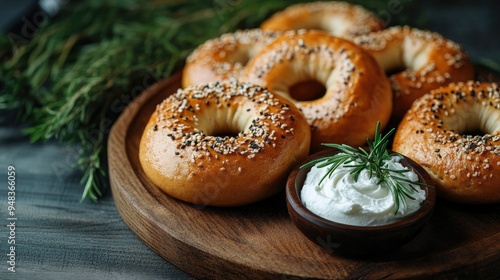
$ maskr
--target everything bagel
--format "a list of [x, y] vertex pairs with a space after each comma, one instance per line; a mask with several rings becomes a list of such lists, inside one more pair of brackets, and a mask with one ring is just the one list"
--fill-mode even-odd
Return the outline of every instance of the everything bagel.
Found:
[[265, 31], [258, 29], [250, 29], [248, 30], [240, 30], [233, 33], [224, 34], [217, 38], [209, 40], [194, 50], [187, 58], [182, 77], [182, 86], [185, 87], [201, 83], [220, 81], [227, 79], [238, 79], [243, 71], [248, 61], [263, 47], [271, 42], [278, 36], [279, 32]]
[[338, 37], [351, 39], [357, 36], [380, 30], [384, 28], [383, 22], [375, 15], [361, 6], [343, 2], [335, 1], [327, 2], [317, 1], [319, 2], [303, 3], [292, 5], [282, 11], [276, 13], [261, 24], [261, 28], [265, 30], [285, 31], [290, 30], [308, 29], [321, 30]]
[[139, 155], [142, 168], [149, 179], [166, 193], [176, 198], [190, 203], [217, 206], [235, 206], [247, 204], [269, 197], [281, 189], [290, 169], [308, 154], [310, 143], [310, 128], [302, 115], [292, 103], [271, 93], [259, 86], [231, 81], [225, 81], [198, 85], [180, 89], [157, 106], [146, 127], [140, 142]]
[[456, 202], [467, 203], [500, 203], [500, 90], [497, 84], [491, 83], [482, 83], [470, 81], [466, 83], [457, 83], [436, 89], [418, 99], [404, 117], [397, 130], [393, 145], [393, 150], [411, 158], [425, 168], [437, 184], [438, 195]]
[[[268, 88], [271, 92], [284, 96], [290, 100], [302, 111], [311, 127], [312, 131], [312, 150], [319, 150], [322, 143], [343, 143], [351, 145], [362, 145], [366, 143], [366, 139], [373, 136], [377, 121], [381, 122], [382, 128], [388, 123], [392, 107], [392, 96], [389, 82], [385, 74], [374, 59], [368, 54], [354, 44], [346, 40], [332, 36], [324, 32], [313, 30], [309, 31], [287, 31], [266, 47], [250, 61], [242, 80]], [[306, 86], [305, 94], [294, 94], [294, 87], [298, 84], [310, 81], [325, 86], [324, 96], [308, 96], [312, 91], [310, 86]]]
[[407, 27], [397, 26], [380, 31], [357, 37], [353, 41], [371, 54], [386, 72], [397, 72], [389, 76], [394, 97], [393, 117], [397, 121], [405, 114], [415, 100], [431, 90], [454, 82], [467, 81], [473, 79], [474, 72], [472, 63], [459, 45], [434, 32]]

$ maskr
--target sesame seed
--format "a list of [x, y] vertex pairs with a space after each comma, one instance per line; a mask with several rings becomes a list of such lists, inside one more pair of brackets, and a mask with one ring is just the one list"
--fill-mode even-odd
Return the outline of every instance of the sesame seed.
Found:
[[[158, 115], [170, 115], [166, 136], [177, 143], [177, 149], [188, 149], [192, 151], [189, 161], [202, 167], [204, 158], [219, 160], [221, 155], [240, 154], [245, 155], [250, 159], [270, 145], [275, 146], [277, 141], [282, 141], [274, 135], [283, 135], [292, 134], [290, 116], [297, 116], [298, 112], [292, 112], [288, 110], [288, 105], [282, 103], [271, 93], [262, 87], [251, 84], [241, 83], [234, 81], [226, 81], [192, 86], [178, 91], [163, 101], [154, 113]], [[233, 104], [241, 104], [248, 101], [256, 108], [256, 112], [264, 112], [259, 116], [252, 116], [251, 123], [248, 127], [235, 127], [231, 129], [243, 130], [234, 136], [217, 136], [209, 135], [215, 130], [215, 123], [213, 128], [206, 124], [200, 128], [201, 121], [205, 119], [206, 108], [213, 102], [226, 105], [217, 110], [222, 110], [221, 115], [226, 111], [232, 110]], [[167, 120], [157, 122], [159, 126], [165, 125]], [[180, 151], [174, 151], [175, 155], [180, 155]], [[246, 108], [243, 114], [248, 114]], [[228, 122], [228, 126], [234, 125]], [[223, 160], [222, 164], [227, 163]]]
[[[448, 67], [437, 67], [435, 63], [427, 59], [419, 69], [408, 69], [390, 76], [391, 86], [394, 94], [397, 98], [401, 96], [408, 95], [420, 96], [428, 92], [430, 84], [432, 88], [436, 87], [435, 83], [442, 84], [452, 78], [452, 73], [466, 65], [465, 60], [466, 56], [460, 45], [445, 38], [439, 34], [430, 31], [413, 28], [406, 26], [394, 26], [381, 31], [359, 36], [354, 39], [355, 43], [376, 56], [380, 53], [384, 53], [385, 48], [395, 42], [408, 40], [413, 42], [412, 46], [417, 46], [422, 45], [422, 47], [408, 49], [402, 45], [403, 56], [408, 57], [415, 56], [415, 60], [418, 54], [414, 54], [413, 49], [418, 50], [418, 53], [433, 53], [436, 49], [440, 52], [445, 52], [443, 57]], [[409, 86], [404, 86], [397, 80], [401, 78], [407, 80]]]
[[[273, 41], [281, 33], [273, 31], [269, 31], [258, 29], [250, 29], [248, 30], [240, 30], [233, 33], [222, 34], [220, 37], [206, 41], [191, 53], [186, 60], [187, 64], [194, 63], [212, 73], [221, 80], [230, 79], [237, 79], [241, 76], [245, 66], [240, 62], [231, 62], [230, 58], [236, 56], [249, 56], [254, 53], [256, 53], [261, 49]], [[187, 74], [193, 76], [197, 75], [193, 72], [192, 75], [189, 71]]]
[[[479, 178], [486, 179], [491, 177], [493, 166], [500, 166], [500, 157], [492, 157], [492, 155], [500, 156], [500, 145], [498, 145], [499, 135], [496, 127], [492, 129], [490, 124], [491, 118], [475, 114], [481, 114], [490, 110], [500, 103], [500, 89], [495, 83], [482, 83], [471, 81], [460, 83], [455, 83], [439, 89], [433, 90], [414, 103], [407, 118], [417, 124], [417, 128], [412, 128], [412, 133], [421, 139], [423, 145], [433, 146], [432, 150], [440, 155], [446, 155], [454, 158], [455, 169], [441, 171], [453, 180], [458, 179], [457, 169], [463, 170], [466, 178]], [[487, 130], [478, 135], [470, 135], [465, 132], [465, 121], [478, 118], [477, 130]], [[480, 113], [475, 108], [484, 106], [485, 110]], [[474, 130], [474, 127], [468, 127], [467, 130]], [[419, 137], [420, 133], [425, 134], [425, 137]], [[462, 119], [465, 114], [468, 119]], [[461, 114], [460, 117], [454, 114]], [[422, 159], [426, 161], [431, 159]]]

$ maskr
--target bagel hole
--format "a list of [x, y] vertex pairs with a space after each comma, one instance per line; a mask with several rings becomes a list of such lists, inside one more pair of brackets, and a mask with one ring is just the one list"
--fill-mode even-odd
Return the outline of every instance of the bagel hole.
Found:
[[481, 137], [485, 135], [497, 133], [498, 128], [499, 119], [495, 117], [489, 109], [479, 105], [473, 105], [472, 107], [464, 106], [455, 108], [455, 114], [442, 119], [443, 125], [451, 129], [451, 130], [464, 137], [469, 136], [473, 137], [477, 136]]
[[402, 72], [406, 70], [407, 69], [404, 65], [400, 65], [402, 66], [395, 67], [387, 70], [386, 73], [387, 76], [391, 76]]
[[251, 57], [251, 55], [247, 52], [240, 51], [242, 52], [237, 52], [233, 54], [233, 55], [230, 59], [231, 63], [236, 64], [241, 64], [242, 66], [246, 66], [249, 61]]
[[470, 137], [479, 136], [483, 136], [489, 133], [486, 132], [478, 129], [473, 129], [475, 130], [464, 130], [466, 131], [459, 133], [463, 136], [472, 136]]
[[196, 127], [198, 130], [204, 132], [205, 135], [224, 139], [225, 138], [238, 138], [242, 133], [246, 133], [249, 128], [250, 127], [255, 116], [253, 111], [248, 106], [230, 106], [231, 104], [227, 102], [227, 106], [211, 106], [213, 105], [202, 106], [199, 114], [199, 118]]
[[216, 137], [224, 138], [227, 137], [231, 138], [232, 137], [236, 138], [241, 131], [238, 128], [234, 127], [216, 127], [209, 135]]
[[307, 80], [296, 83], [289, 88], [289, 93], [291, 97], [297, 101], [310, 101], [319, 99], [323, 97], [326, 93], [326, 87], [321, 83], [315, 80]]

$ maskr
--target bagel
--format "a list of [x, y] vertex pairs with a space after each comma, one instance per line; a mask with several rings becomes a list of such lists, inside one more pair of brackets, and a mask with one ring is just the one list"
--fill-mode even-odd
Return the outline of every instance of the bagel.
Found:
[[[249, 63], [242, 80], [268, 88], [271, 92], [284, 96], [293, 102], [302, 112], [308, 121], [312, 131], [311, 150], [315, 151], [322, 148], [321, 144], [326, 142], [343, 143], [356, 146], [365, 144], [367, 139], [373, 136], [377, 122], [381, 121], [381, 128], [387, 124], [392, 108], [392, 96], [388, 79], [374, 59], [367, 53], [349, 41], [332, 36], [324, 32], [313, 30], [308, 31], [302, 30], [285, 32], [255, 56]], [[306, 93], [295, 93], [296, 85], [310, 82], [314, 85], [318, 83], [325, 87], [324, 95], [312, 93], [314, 87], [306, 86]]]
[[169, 195], [186, 202], [202, 205], [221, 206], [235, 206], [247, 204], [266, 198], [278, 192], [283, 186], [290, 169], [301, 160], [308, 155], [310, 142], [310, 129], [305, 119], [295, 106], [286, 100], [271, 93], [259, 86], [233, 81], [225, 81], [192, 86], [179, 90], [159, 104], [147, 123], [140, 142], [139, 157], [142, 168], [149, 180]]
[[394, 97], [393, 120], [399, 121], [415, 100], [431, 90], [455, 82], [461, 82], [470, 80], [474, 78], [474, 72], [472, 63], [459, 45], [434, 32], [403, 26], [397, 26], [380, 31], [356, 37], [353, 41], [371, 54], [386, 72], [400, 71], [389, 75]]
[[226, 33], [217, 38], [209, 40], [196, 48], [188, 57], [185, 65], [183, 69], [182, 80], [182, 87], [198, 84], [225, 80], [234, 78], [238, 79], [248, 60], [252, 57], [263, 47], [275, 39], [279, 32], [265, 31], [258, 29], [250, 29], [248, 30], [240, 30], [233, 33]]
[[346, 2], [319, 2], [303, 3], [292, 5], [282, 11], [276, 13], [262, 23], [261, 28], [265, 30], [285, 31], [289, 30], [310, 29], [321, 30], [329, 33], [335, 36], [350, 39], [363, 34], [380, 30], [384, 28], [384, 24], [381, 19], [369, 11], [358, 5], [354, 5]]
[[470, 81], [465, 83], [455, 83], [434, 90], [415, 101], [397, 128], [393, 144], [393, 150], [412, 159], [421, 165], [429, 173], [436, 183], [437, 194], [446, 199], [461, 203], [500, 203], [500, 90], [497, 84], [491, 83], [482, 83]]

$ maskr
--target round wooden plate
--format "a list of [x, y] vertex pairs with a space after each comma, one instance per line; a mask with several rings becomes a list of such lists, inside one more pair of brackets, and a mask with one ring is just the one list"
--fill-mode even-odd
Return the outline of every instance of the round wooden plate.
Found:
[[[172, 198], [162, 192], [147, 179], [138, 160], [138, 148], [143, 129], [156, 105], [180, 87], [181, 74], [177, 74], [151, 87], [130, 104], [113, 126], [108, 144], [109, 169], [112, 192], [117, 208], [125, 222], [151, 249], [176, 266], [195, 277], [203, 278], [234, 279], [250, 278], [254, 279], [271, 278], [289, 279], [294, 277], [346, 279], [357, 278], [419, 278], [423, 277], [456, 278], [462, 276], [472, 276], [484, 279], [497, 279], [500, 275], [500, 205], [466, 206], [438, 200], [435, 213], [429, 225], [411, 242], [395, 251], [369, 259], [346, 259], [330, 253], [328, 241], [322, 247], [312, 243], [292, 224], [287, 212], [283, 193], [261, 202], [247, 206], [234, 208], [222, 208], [204, 207], [188, 204]], [[485, 81], [493, 79], [489, 72], [484, 72], [477, 77]], [[214, 178], [214, 182], [222, 183], [232, 178]]]

